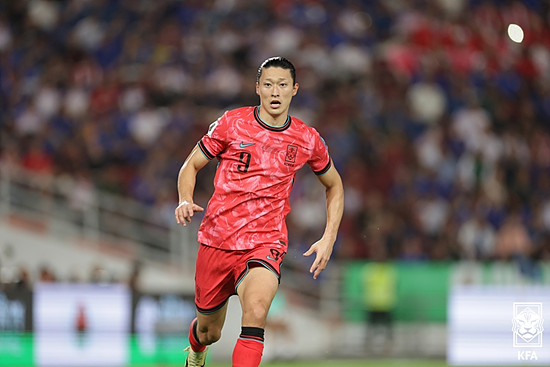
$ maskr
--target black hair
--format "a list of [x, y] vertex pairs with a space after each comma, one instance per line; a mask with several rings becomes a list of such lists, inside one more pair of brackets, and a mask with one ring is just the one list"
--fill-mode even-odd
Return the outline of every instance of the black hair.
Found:
[[272, 57], [267, 59], [262, 63], [258, 69], [257, 76], [257, 82], [259, 82], [263, 69], [271, 67], [278, 67], [289, 70], [291, 74], [293, 85], [296, 83], [296, 71], [294, 65], [287, 59], [284, 57], [278, 56], [276, 57]]

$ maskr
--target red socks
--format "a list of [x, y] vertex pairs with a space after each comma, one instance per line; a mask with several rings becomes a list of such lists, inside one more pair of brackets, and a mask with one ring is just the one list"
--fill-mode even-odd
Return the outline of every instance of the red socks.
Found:
[[[232, 359], [232, 367], [258, 367], [261, 361], [264, 347], [264, 329], [255, 327], [243, 327], [234, 349]], [[200, 343], [196, 332], [197, 324], [197, 319], [195, 318], [191, 323], [189, 330], [189, 340], [191, 347], [194, 352], [201, 352], [205, 350], [206, 346]]]
[[193, 351], [196, 352], [201, 352], [205, 350], [206, 346], [200, 343], [197, 334], [196, 330], [197, 326], [197, 318], [196, 318], [191, 322], [189, 330], [189, 339], [190, 345]]
[[233, 352], [232, 361], [232, 367], [258, 367], [261, 361], [264, 345], [264, 329], [255, 327], [242, 327], [242, 331], [238, 339]]

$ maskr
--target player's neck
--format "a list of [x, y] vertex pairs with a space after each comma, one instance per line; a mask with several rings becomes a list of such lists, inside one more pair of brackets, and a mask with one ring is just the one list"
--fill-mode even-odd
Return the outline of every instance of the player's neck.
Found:
[[288, 110], [282, 112], [284, 113], [276, 114], [271, 114], [260, 106], [259, 108], [258, 115], [262, 122], [270, 126], [275, 127], [280, 127], [286, 124], [288, 120]]

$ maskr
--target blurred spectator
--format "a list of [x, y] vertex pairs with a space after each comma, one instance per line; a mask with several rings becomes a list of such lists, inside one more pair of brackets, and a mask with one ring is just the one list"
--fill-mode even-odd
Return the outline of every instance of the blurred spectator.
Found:
[[530, 256], [531, 249], [532, 245], [526, 229], [521, 220], [521, 217], [516, 213], [512, 213], [507, 217], [502, 226], [497, 233], [495, 254], [498, 259], [507, 261], [517, 258], [522, 258]]
[[[524, 236], [535, 257], [548, 256], [548, 173], [550, 169], [550, 4], [540, 0], [500, 2], [486, 0], [470, 1], [393, 2], [342, 0], [266, 2], [231, 1], [211, 2], [166, 0], [161, 2], [109, 1], [94, 2], [74, 0], [63, 2], [40, 1], [0, 2], [0, 128], [0, 161], [46, 175], [56, 175], [78, 180], [73, 199], [74, 207], [85, 211], [96, 188], [128, 196], [148, 204], [159, 220], [171, 221], [168, 208], [177, 202], [175, 190], [168, 189], [191, 146], [197, 142], [214, 118], [233, 105], [257, 104], [250, 82], [257, 76], [247, 71], [269, 56], [281, 54], [295, 61], [300, 89], [290, 113], [308, 118], [326, 139], [333, 159], [347, 188], [346, 209], [335, 257], [372, 258], [372, 243], [383, 243], [390, 257], [410, 260], [472, 258], [510, 258], [518, 245], [496, 240], [493, 254], [489, 233], [511, 230], [502, 222], [516, 211], [521, 214]], [[322, 209], [311, 205], [313, 195], [323, 195], [300, 175], [293, 190], [295, 215], [288, 218], [296, 248], [310, 240], [314, 216]], [[505, 30], [509, 23], [520, 24], [526, 36], [520, 45], [509, 40]], [[209, 179], [198, 176], [196, 198], [209, 197]]]
[[513, 261], [518, 265], [520, 272], [533, 279], [538, 277], [538, 269], [536, 264], [532, 262], [533, 249], [533, 245], [525, 227], [519, 214], [515, 213], [511, 213], [505, 220], [502, 226], [497, 233], [495, 253], [498, 260]]
[[391, 350], [393, 339], [393, 312], [396, 305], [397, 291], [397, 272], [394, 264], [388, 261], [386, 250], [382, 247], [377, 247], [373, 252], [373, 262], [365, 263], [362, 274], [363, 294], [367, 323], [367, 331], [366, 346], [370, 353], [377, 354], [388, 354]]
[[135, 292], [139, 292], [141, 288], [140, 280], [141, 281], [142, 266], [141, 262], [137, 261], [135, 261], [132, 267], [132, 268], [128, 281], [128, 285], [131, 290]]
[[44, 176], [51, 175], [54, 170], [54, 163], [51, 154], [47, 151], [43, 145], [43, 141], [36, 137], [32, 137], [29, 142], [27, 150], [23, 154], [21, 158], [21, 164], [23, 168], [30, 171]]
[[100, 284], [109, 283], [113, 281], [113, 280], [107, 270], [103, 267], [99, 265], [94, 265], [91, 270], [90, 273], [89, 280], [87, 280], [91, 283]]
[[40, 282], [45, 282], [47, 283], [52, 282], [56, 282], [57, 280], [56, 276], [52, 270], [51, 268], [46, 265], [42, 265], [39, 269], [39, 273], [38, 280]]
[[32, 288], [32, 281], [31, 281], [29, 272], [26, 267], [21, 266], [18, 268], [18, 272], [17, 277], [14, 283], [15, 289], [20, 290], [31, 290]]
[[477, 210], [470, 219], [464, 222], [458, 230], [458, 241], [461, 248], [461, 252], [466, 260], [490, 260], [495, 258], [495, 240], [496, 234], [493, 228], [480, 210]]

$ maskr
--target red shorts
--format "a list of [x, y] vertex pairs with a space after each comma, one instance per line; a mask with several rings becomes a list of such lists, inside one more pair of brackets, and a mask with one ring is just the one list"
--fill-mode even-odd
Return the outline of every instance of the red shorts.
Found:
[[256, 266], [263, 266], [270, 270], [280, 279], [280, 266], [286, 252], [275, 246], [263, 246], [248, 250], [225, 250], [200, 244], [198, 252], [195, 276], [195, 301], [197, 309], [200, 313], [207, 314], [213, 313], [221, 309], [226, 303], [230, 296], [235, 295], [237, 287], [247, 274], [249, 269]]

